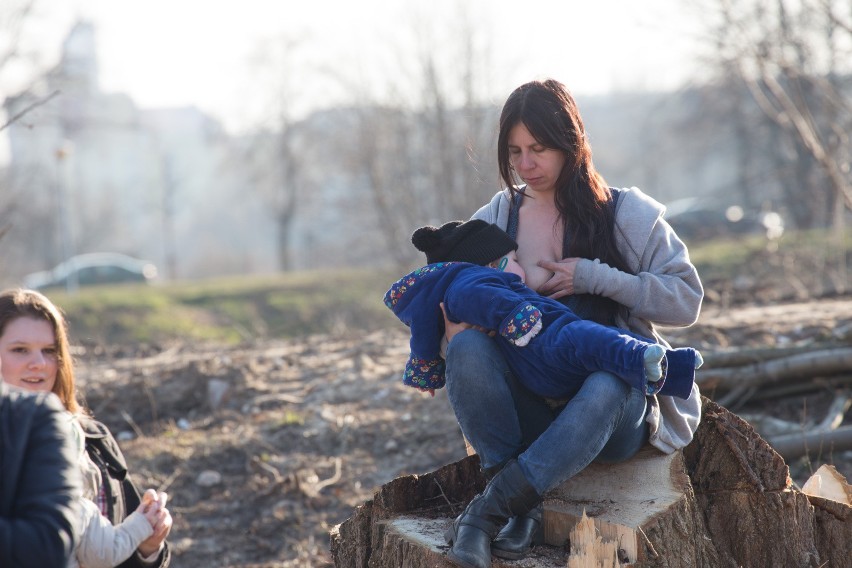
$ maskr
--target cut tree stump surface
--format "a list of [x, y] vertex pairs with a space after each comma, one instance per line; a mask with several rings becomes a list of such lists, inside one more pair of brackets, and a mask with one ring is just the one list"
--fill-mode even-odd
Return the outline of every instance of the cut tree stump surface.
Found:
[[616, 464], [592, 464], [576, 476], [545, 495], [543, 525], [546, 544], [564, 546], [568, 540], [571, 531], [585, 515], [590, 518], [603, 540], [616, 542], [622, 558], [636, 562], [640, 546], [644, 544], [643, 530], [647, 529], [649, 521], [687, 498], [689, 479], [684, 469], [682, 452], [666, 455], [648, 446], [628, 462]]
[[[780, 456], [744, 420], [704, 398], [702, 422], [691, 445], [669, 457], [650, 449], [641, 451], [632, 461], [615, 465], [594, 465], [545, 496], [545, 523], [548, 545], [536, 546], [526, 560], [502, 562], [495, 558], [494, 567], [602, 566], [665, 567], [847, 567], [852, 553], [852, 506], [804, 494], [791, 485], [788, 468]], [[449, 566], [442, 534], [467, 503], [486, 483], [479, 469], [478, 457], [473, 455], [425, 475], [400, 477], [382, 487], [372, 500], [357, 508], [353, 515], [331, 531], [331, 552], [336, 566], [385, 568]], [[596, 530], [575, 532], [591, 542], [565, 545], [568, 533], [576, 527], [584, 512]], [[581, 550], [593, 556], [578, 559]]]

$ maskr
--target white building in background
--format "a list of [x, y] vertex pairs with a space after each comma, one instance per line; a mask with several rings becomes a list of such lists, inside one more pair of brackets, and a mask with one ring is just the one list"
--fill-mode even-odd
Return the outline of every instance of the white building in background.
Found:
[[182, 278], [210, 271], [267, 270], [271, 254], [252, 240], [242, 248], [228, 227], [248, 215], [257, 215], [249, 203], [234, 203], [239, 191], [240, 170], [225, 161], [231, 140], [216, 121], [192, 107], [141, 111], [127, 95], [103, 93], [99, 88], [95, 28], [84, 21], [73, 28], [64, 44], [61, 62], [32, 89], [5, 101], [7, 116], [13, 116], [33, 105], [32, 109], [7, 129], [10, 153], [9, 176], [5, 190], [14, 210], [13, 227], [6, 237], [3, 266], [13, 266], [18, 274], [49, 268], [70, 254], [111, 250], [154, 261], [162, 276]]

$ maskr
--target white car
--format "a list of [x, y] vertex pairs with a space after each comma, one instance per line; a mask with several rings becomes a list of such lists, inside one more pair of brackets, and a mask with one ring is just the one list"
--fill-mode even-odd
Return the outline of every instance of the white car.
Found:
[[24, 287], [37, 290], [52, 288], [71, 288], [96, 285], [128, 283], [149, 283], [157, 277], [158, 272], [154, 263], [117, 253], [86, 253], [71, 258], [50, 270], [33, 273], [24, 277], [23, 283]]

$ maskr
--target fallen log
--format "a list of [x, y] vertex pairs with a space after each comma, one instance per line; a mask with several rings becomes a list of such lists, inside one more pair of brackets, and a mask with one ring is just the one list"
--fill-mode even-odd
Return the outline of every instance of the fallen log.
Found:
[[[852, 348], [824, 346], [815, 352], [812, 347], [798, 347], [783, 349], [747, 349], [739, 351], [710, 354], [705, 358], [705, 364], [696, 374], [696, 382], [705, 394], [722, 406], [738, 409], [752, 399], [799, 395], [829, 388], [840, 391], [822, 423], [786, 423], [771, 416], [749, 415], [748, 419], [786, 460], [790, 461], [809, 454], [821, 453], [825, 447], [833, 451], [852, 450], [852, 433], [844, 429], [836, 431], [850, 407], [849, 385], [852, 380], [848, 370], [852, 367]], [[782, 425], [786, 426], [786, 432], [779, 431]], [[750, 363], [739, 366], [733, 366], [744, 362]]]
[[[777, 385], [765, 385], [756, 390], [750, 400], [756, 401], [781, 398], [786, 397], [801, 397], [821, 389], [833, 389], [842, 390], [852, 387], [852, 376], [848, 372], [830, 377], [810, 377], [804, 380], [789, 382]], [[724, 406], [719, 400], [714, 400]]]
[[703, 392], [710, 392], [717, 389], [731, 390], [747, 386], [753, 387], [780, 381], [818, 376], [823, 376], [847, 372], [852, 366], [852, 348], [845, 347], [806, 352], [735, 367], [709, 368], [703, 367], [696, 372], [696, 382]]
[[852, 449], [852, 425], [830, 430], [820, 430], [775, 436], [767, 439], [771, 446], [788, 462], [808, 454], [815, 456]]
[[[845, 566], [852, 552], [852, 506], [817, 497], [810, 497], [792, 487], [785, 461], [747, 422], [705, 398], [702, 421], [694, 440], [683, 452], [669, 456], [644, 450], [635, 460], [611, 466], [594, 465], [545, 496], [545, 533], [549, 544], [535, 547], [527, 560], [508, 562], [494, 561], [495, 568], [514, 566], [541, 567], [577, 565], [579, 551], [594, 551], [584, 559], [597, 566], [670, 567], [708, 567]], [[399, 477], [381, 488], [372, 500], [357, 508], [352, 516], [331, 531], [331, 551], [335, 566], [384, 568], [448, 566], [442, 534], [469, 499], [485, 486], [475, 454], [426, 475]], [[575, 536], [567, 547], [572, 530]]]
[[738, 367], [770, 360], [821, 351], [825, 351], [852, 347], [852, 323], [832, 330], [830, 338], [818, 337], [788, 345], [734, 348], [723, 348], [714, 351], [702, 350], [702, 354], [706, 368], [715, 368]]
[[702, 351], [704, 362], [704, 369], [712, 369], [736, 367], [763, 362], [770, 360], [831, 348], [836, 346], [796, 345], [798, 346], [781, 348], [775, 347], [763, 347], [736, 349], [726, 349], [718, 351]]

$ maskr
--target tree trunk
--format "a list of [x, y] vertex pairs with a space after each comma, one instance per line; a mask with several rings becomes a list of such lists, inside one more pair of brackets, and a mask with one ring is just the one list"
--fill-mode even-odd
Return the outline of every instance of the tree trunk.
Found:
[[[852, 552], [852, 506], [807, 495], [792, 487], [788, 468], [781, 457], [744, 420], [705, 398], [701, 424], [691, 445], [669, 456], [648, 448], [624, 464], [592, 464], [581, 473], [545, 495], [544, 525], [546, 545], [536, 546], [526, 560], [510, 562], [493, 559], [493, 567], [607, 566], [658, 567], [845, 567]], [[448, 567], [443, 532], [469, 499], [485, 486], [475, 454], [429, 474], [399, 478], [382, 487], [372, 499], [331, 532], [331, 551], [336, 567]]]

